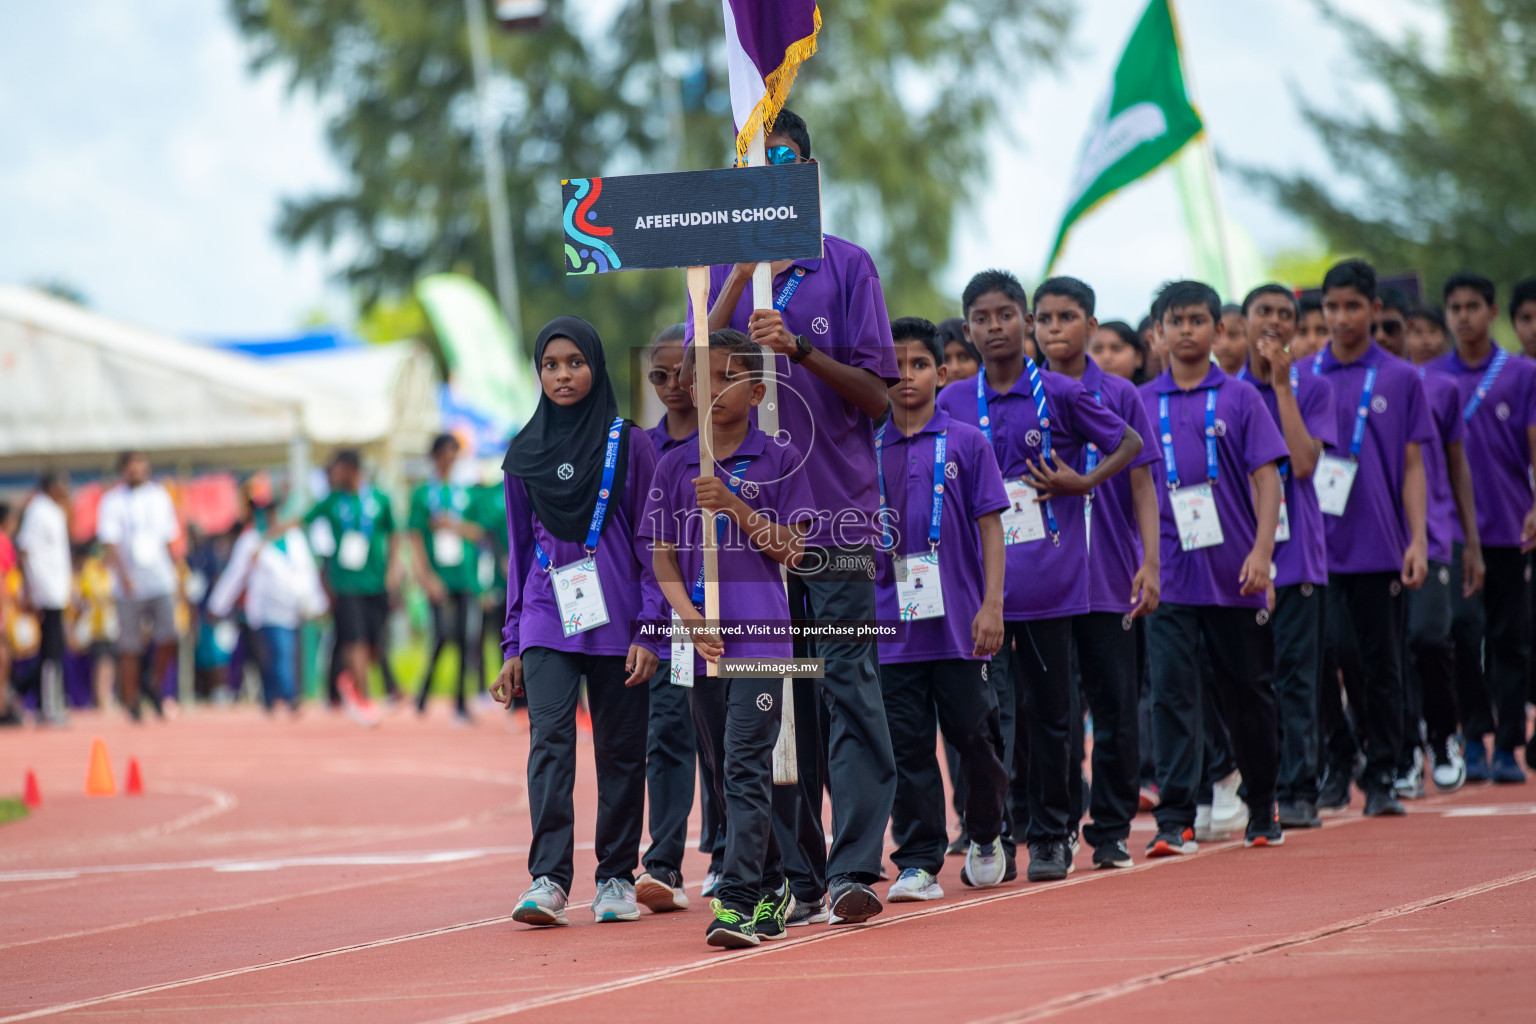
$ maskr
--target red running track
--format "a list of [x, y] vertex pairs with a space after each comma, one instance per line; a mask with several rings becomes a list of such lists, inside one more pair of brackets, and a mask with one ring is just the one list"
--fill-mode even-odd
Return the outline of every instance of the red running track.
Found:
[[[1364, 821], [1355, 808], [1273, 850], [1208, 845], [1198, 856], [1143, 863], [1127, 873], [1079, 872], [1061, 884], [1013, 884], [982, 893], [960, 887], [953, 859], [941, 877], [950, 895], [936, 904], [889, 908], [866, 926], [796, 929], [788, 940], [735, 954], [703, 946], [703, 909], [599, 927], [577, 906], [569, 929], [533, 930], [509, 922], [510, 902], [526, 883], [525, 734], [510, 717], [487, 711], [470, 730], [401, 713], [370, 732], [317, 711], [294, 723], [244, 710], [210, 711], [140, 727], [80, 714], [68, 730], [6, 732], [0, 739], [0, 789], [19, 791], [26, 769], [37, 769], [46, 804], [29, 819], [0, 827], [0, 1024], [19, 1020], [428, 1022], [616, 1020], [676, 1024], [735, 1016], [961, 1022], [1224, 1019], [1294, 1021], [1536, 1021], [1536, 787], [1477, 787], [1412, 803], [1407, 820]], [[82, 794], [91, 737], [105, 737], [120, 784], [129, 755], [142, 762], [146, 796], [89, 799]], [[591, 899], [593, 779], [585, 748], [578, 790], [577, 904]], [[1133, 853], [1143, 847], [1151, 825], [1144, 816], [1132, 836]], [[704, 858], [691, 854], [689, 884], [698, 885]]]

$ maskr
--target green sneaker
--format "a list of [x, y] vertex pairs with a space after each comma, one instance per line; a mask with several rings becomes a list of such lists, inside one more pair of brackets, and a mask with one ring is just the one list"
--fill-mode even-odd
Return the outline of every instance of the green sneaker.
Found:
[[717, 898], [710, 902], [714, 918], [706, 928], [706, 942], [709, 946], [731, 949], [741, 949], [757, 946], [760, 940], [751, 921], [747, 921], [742, 913], [725, 907]]
[[761, 940], [771, 940], [783, 938], [787, 933], [787, 919], [795, 907], [795, 901], [785, 884], [780, 890], [768, 893], [760, 900], [755, 910], [753, 924], [755, 932]]

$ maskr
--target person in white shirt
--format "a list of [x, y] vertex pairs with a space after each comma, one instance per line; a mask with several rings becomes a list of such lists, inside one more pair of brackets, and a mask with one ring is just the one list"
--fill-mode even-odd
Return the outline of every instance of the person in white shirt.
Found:
[[157, 689], [175, 653], [178, 636], [175, 620], [175, 594], [180, 566], [171, 546], [182, 533], [174, 507], [165, 488], [150, 480], [150, 463], [143, 452], [129, 451], [119, 458], [120, 483], [103, 494], [98, 510], [97, 536], [105, 547], [107, 564], [114, 574], [114, 593], [120, 626], [118, 642], [120, 698], [131, 717], [139, 719], [141, 665], [147, 629], [154, 645], [149, 684], [142, 693], [161, 714]]
[[39, 689], [41, 719], [61, 725], [66, 719], [63, 686], [63, 658], [65, 650], [63, 611], [71, 598], [72, 570], [67, 513], [69, 494], [67, 476], [58, 472], [48, 472], [41, 477], [38, 489], [26, 506], [16, 538], [16, 547], [25, 585], [24, 601], [36, 614], [39, 627], [39, 661], [23, 690]]
[[263, 700], [268, 712], [281, 700], [294, 712], [298, 711], [296, 649], [298, 629], [304, 620], [325, 614], [329, 604], [311, 551], [303, 531], [293, 526], [271, 537], [265, 534], [273, 519], [271, 495], [254, 493], [248, 484], [244, 491], [248, 506], [245, 529], [236, 541], [228, 563], [211, 592], [206, 610], [213, 618], [228, 618], [242, 600], [245, 619], [259, 639], [258, 661], [263, 687]]

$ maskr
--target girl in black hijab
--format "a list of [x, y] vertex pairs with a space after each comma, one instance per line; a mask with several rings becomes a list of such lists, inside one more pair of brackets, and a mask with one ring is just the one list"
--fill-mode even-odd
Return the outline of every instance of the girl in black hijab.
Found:
[[530, 726], [528, 793], [533, 829], [528, 865], [534, 882], [518, 900], [513, 919], [535, 925], [567, 924], [565, 909], [573, 879], [576, 712], [583, 677], [591, 713], [599, 795], [596, 841], [598, 891], [591, 906], [598, 922], [639, 918], [633, 883], [642, 831], [650, 679], [657, 667], [658, 636], [647, 628], [660, 606], [648, 542], [635, 537], [656, 462], [653, 446], [641, 428], [619, 418], [600, 337], [589, 323], [573, 316], [552, 320], [536, 338], [534, 357], [542, 392], [536, 413], [510, 444], [504, 463], [509, 546], [508, 593], [502, 644], [505, 661], [492, 692], [505, 705], [526, 691]]

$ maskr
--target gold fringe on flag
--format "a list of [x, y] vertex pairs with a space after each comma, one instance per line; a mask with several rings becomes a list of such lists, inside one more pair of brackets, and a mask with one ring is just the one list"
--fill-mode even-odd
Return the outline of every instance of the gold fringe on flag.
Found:
[[771, 131], [779, 113], [784, 106], [801, 64], [816, 52], [818, 35], [822, 23], [818, 4], [813, 10], [813, 34], [793, 43], [787, 48], [783, 62], [765, 77], [766, 94], [756, 105], [746, 124], [740, 127], [736, 143], [738, 162], [744, 163], [752, 139], [761, 127], [766, 136]]

